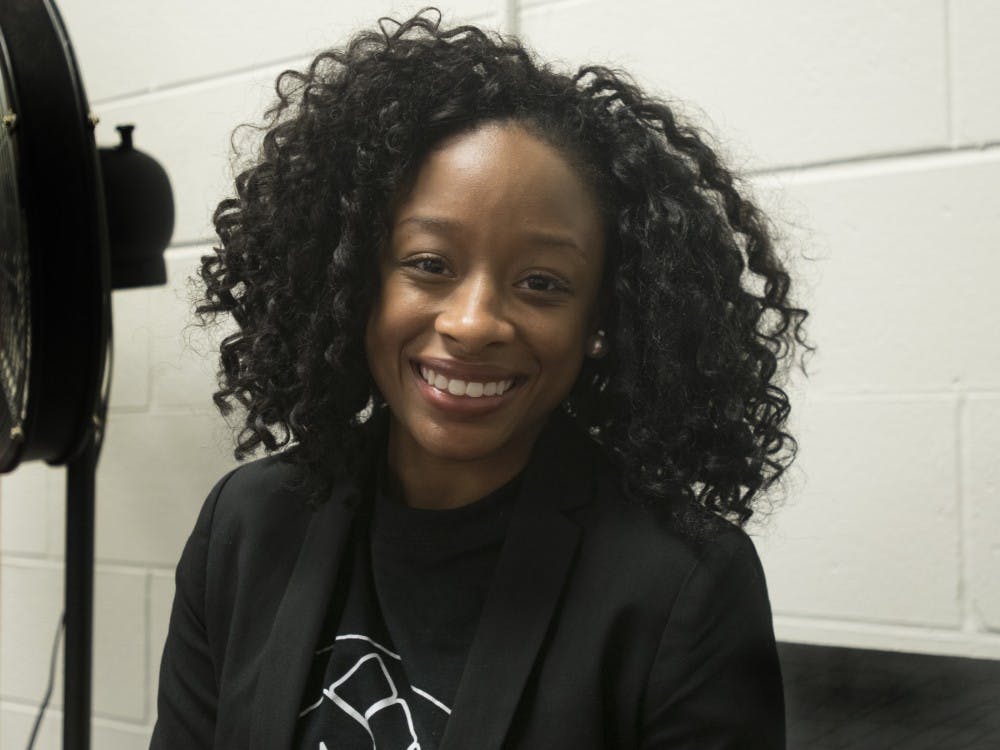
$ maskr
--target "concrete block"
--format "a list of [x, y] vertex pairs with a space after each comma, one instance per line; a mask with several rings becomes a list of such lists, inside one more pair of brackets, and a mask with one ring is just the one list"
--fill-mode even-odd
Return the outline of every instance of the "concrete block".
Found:
[[965, 403], [964, 432], [962, 437], [965, 501], [969, 505], [966, 548], [969, 558], [967, 588], [976, 625], [994, 631], [1000, 631], [1000, 587], [997, 582], [1000, 577], [1000, 431], [996, 428], [1000, 421], [1000, 395], [970, 395]]
[[114, 291], [112, 296], [113, 348], [113, 365], [110, 398], [110, 410], [146, 408], [149, 401], [149, 350], [150, 342], [149, 315], [149, 302], [150, 290], [142, 288]]
[[47, 552], [48, 514], [48, 489], [52, 473], [56, 471], [42, 462], [32, 461], [21, 465], [13, 472], [0, 476], [0, 548], [4, 553], [43, 555]]
[[[27, 748], [37, 711], [34, 707], [30, 707], [0, 702], [0, 748]], [[32, 750], [59, 750], [62, 746], [62, 713], [48, 709], [44, 717]]]
[[220, 418], [206, 414], [122, 414], [110, 421], [97, 479], [96, 555], [101, 562], [126, 561], [154, 565], [174, 565], [206, 495], [219, 477], [235, 464], [231, 452], [229, 431]]
[[1000, 5], [993, 0], [951, 0], [948, 5], [950, 11], [949, 46], [951, 57], [951, 76], [954, 136], [955, 141], [962, 144], [991, 142], [1000, 139], [1000, 97], [996, 96], [1000, 76], [1000, 56], [997, 52], [997, 41], [1000, 37]]
[[520, 17], [520, 32], [545, 58], [560, 58], [573, 69], [584, 63], [603, 63], [627, 69], [649, 90], [692, 106], [681, 106], [709, 127], [739, 162], [747, 161], [755, 167], [809, 163], [946, 145], [947, 139], [946, 62], [944, 15], [938, 0], [891, 0], [874, 4], [860, 0], [832, 3], [802, 3], [790, 0], [755, 3], [727, 0], [693, 3], [682, 0], [638, 0], [613, 6], [599, 0], [527, 4]]
[[149, 698], [148, 715], [154, 720], [156, 715], [156, 702], [158, 693], [159, 671], [162, 654], [168, 631], [169, 619], [175, 590], [173, 573], [151, 572], [149, 580], [150, 590], [150, 630], [148, 660], [150, 667], [148, 693]]
[[960, 520], [956, 497], [956, 402], [953, 396], [929, 396], [925, 398], [815, 398], [800, 405], [791, 430], [800, 440], [800, 453], [787, 500], [755, 540], [764, 562], [774, 610], [779, 615], [949, 628], [961, 623], [959, 538]]
[[[91, 747], [101, 750], [148, 750], [152, 730], [141, 726], [131, 726], [118, 722], [110, 722], [98, 717], [91, 720]], [[25, 748], [37, 713], [27, 707], [19, 705], [0, 704], [0, 748]], [[60, 711], [48, 710], [46, 714], [35, 742], [34, 750], [60, 750], [62, 746], [62, 716]]]
[[[130, 123], [136, 126], [134, 137], [135, 147], [152, 155], [163, 165], [170, 179], [174, 195], [176, 218], [173, 240], [175, 244], [196, 242], [215, 238], [210, 216], [219, 202], [233, 193], [230, 145], [230, 138], [237, 126], [244, 123], [257, 123], [275, 98], [274, 83], [277, 76], [287, 68], [302, 69], [309, 63], [309, 56], [299, 58], [277, 55], [268, 50], [266, 66], [247, 65], [245, 60], [237, 67], [240, 72], [218, 79], [200, 72], [195, 83], [179, 87], [169, 87], [139, 98], [112, 99], [94, 105], [94, 111], [102, 118], [95, 132], [99, 146], [112, 146], [120, 141], [115, 129], [117, 125]], [[229, 5], [213, 6], [211, 11], [191, 5], [191, 13], [198, 13], [198, 21], [191, 26], [210, 31], [214, 41], [202, 47], [212, 47], [216, 44], [215, 35], [224, 24], [212, 25], [200, 16], [222, 7], [233, 13]], [[183, 33], [173, 36], [162, 27], [155, 30], [156, 38], [172, 45], [185, 38]], [[256, 135], [244, 129], [236, 138], [250, 147], [256, 142]], [[137, 5], [123, 14], [140, 13], [149, 25], [148, 10]], [[254, 22], [261, 33], [271, 34], [259, 17]], [[304, 18], [293, 21], [298, 30], [310, 28]], [[113, 63], [116, 70], [128, 69], [116, 57]], [[251, 14], [241, 11], [233, 15], [242, 19], [252, 18]], [[374, 20], [379, 14], [368, 9], [363, 14]], [[296, 18], [285, 9], [280, 14], [286, 19]], [[147, 59], [156, 56], [144, 51], [138, 58]], [[174, 6], [163, 14], [174, 16]]]
[[146, 574], [142, 571], [123, 571], [98, 568], [95, 577], [94, 607], [93, 676], [93, 710], [95, 714], [115, 719], [142, 722], [146, 719], [147, 666], [147, 635]]
[[134, 727], [114, 722], [105, 721], [96, 717], [91, 726], [92, 746], [104, 750], [148, 750], [152, 733], [150, 728], [139, 726]]
[[65, 554], [66, 532], [65, 518], [66, 514], [66, 471], [64, 467], [50, 469], [50, 476], [48, 484], [48, 531], [47, 535], [48, 547], [48, 556], [54, 558], [63, 558]]
[[[63, 0], [58, 4], [70, 34], [90, 99], [98, 101], [260, 67], [343, 43], [356, 28], [375, 28], [378, 17], [388, 14], [403, 20], [425, 4], [418, 0], [366, 3], [357, 3], [346, 0], [292, 0], [283, 4], [261, 0], [229, 0], [207, 3], [185, 0], [167, 5], [111, 0], [95, 3], [84, 0]], [[470, 20], [495, 21], [499, 0], [454, 0], [441, 6], [447, 21]]]
[[233, 192], [230, 165], [230, 136], [238, 124], [258, 122], [273, 98], [273, 82], [278, 73], [293, 64], [289, 63], [239, 76], [178, 89], [171, 89], [148, 96], [94, 107], [101, 119], [96, 131], [97, 143], [102, 146], [111, 146], [120, 142], [114, 127], [120, 124], [135, 124], [134, 143], [136, 148], [153, 156], [166, 170], [173, 190], [175, 209], [174, 243], [187, 243], [212, 237], [211, 214], [218, 202]]
[[[8, 562], [0, 566], [0, 632], [2, 639], [0, 646], [0, 699], [38, 705], [41, 701], [47, 684], [52, 647], [63, 609], [63, 568], [53, 563], [28, 564]], [[62, 672], [57, 663], [55, 686], [50, 705], [60, 706], [62, 693]]]
[[189, 406], [204, 409], [215, 409], [211, 397], [216, 388], [216, 371], [219, 365], [219, 343], [234, 327], [231, 321], [221, 321], [219, 326], [204, 330], [195, 324], [194, 308], [196, 300], [194, 296], [202, 293], [197, 273], [202, 255], [212, 253], [210, 245], [200, 248], [173, 250], [167, 254], [168, 286], [154, 290], [151, 301], [154, 317], [152, 344], [152, 371], [154, 400], [157, 407]]
[[802, 242], [801, 250], [816, 260], [796, 264], [819, 279], [806, 302], [811, 311], [809, 334], [820, 347], [811, 368], [815, 373], [809, 388], [840, 391], [941, 391], [959, 382], [970, 388], [996, 388], [1000, 383], [1000, 307], [995, 304], [994, 280], [1000, 275], [1000, 213], [996, 211], [995, 187], [1000, 179], [1000, 155], [991, 153], [906, 160], [875, 165], [842, 167], [779, 176], [788, 200], [806, 208], [808, 226], [793, 229], [793, 242]]

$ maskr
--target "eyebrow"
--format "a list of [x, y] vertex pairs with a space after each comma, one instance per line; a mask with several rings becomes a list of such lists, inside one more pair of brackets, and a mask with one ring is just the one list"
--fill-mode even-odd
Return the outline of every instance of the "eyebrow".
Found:
[[[439, 217], [423, 216], [419, 215], [407, 217], [397, 222], [397, 226], [413, 224], [420, 228], [433, 233], [445, 235], [458, 233], [463, 227], [462, 222]], [[560, 247], [571, 250], [582, 256], [585, 260], [588, 259], [584, 250], [577, 242], [567, 235], [553, 233], [542, 230], [527, 230], [523, 234], [535, 243], [555, 247]]]

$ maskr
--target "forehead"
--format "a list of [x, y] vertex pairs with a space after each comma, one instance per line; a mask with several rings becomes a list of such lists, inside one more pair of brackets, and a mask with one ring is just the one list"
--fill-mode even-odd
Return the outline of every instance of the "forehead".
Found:
[[[602, 224], [598, 205], [589, 188], [568, 160], [555, 148], [516, 124], [489, 123], [469, 132], [450, 137], [437, 146], [422, 162], [410, 190], [394, 212], [393, 224], [400, 231], [431, 231], [436, 224], [471, 233], [507, 234], [513, 232], [560, 232], [571, 235], [582, 244], [599, 246], [602, 242]], [[416, 217], [432, 221], [413, 221]]]

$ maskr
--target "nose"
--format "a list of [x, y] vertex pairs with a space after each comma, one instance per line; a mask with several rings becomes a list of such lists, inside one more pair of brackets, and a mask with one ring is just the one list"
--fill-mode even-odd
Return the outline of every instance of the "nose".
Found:
[[448, 296], [435, 321], [435, 329], [439, 334], [466, 353], [475, 353], [495, 343], [507, 343], [513, 338], [514, 328], [506, 314], [503, 290], [500, 284], [485, 274], [470, 275], [461, 281]]

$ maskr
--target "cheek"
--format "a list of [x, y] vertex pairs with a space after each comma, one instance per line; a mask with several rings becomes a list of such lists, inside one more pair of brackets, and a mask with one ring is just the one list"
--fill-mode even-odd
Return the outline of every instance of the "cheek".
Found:
[[574, 322], [535, 330], [532, 335], [535, 350], [546, 370], [553, 374], [558, 373], [560, 381], [572, 383], [579, 372], [584, 358], [584, 341], [585, 335], [583, 327]]
[[378, 298], [373, 306], [369, 328], [373, 324], [383, 333], [391, 334], [401, 326], [412, 328], [421, 323], [426, 314], [427, 304], [422, 295], [411, 285], [390, 276], [384, 281]]
[[380, 294], [373, 304], [366, 328], [365, 341], [369, 367], [375, 377], [394, 369], [401, 356], [404, 346], [420, 336], [422, 331], [428, 326], [426, 305], [403, 285], [390, 282], [384, 284]]

